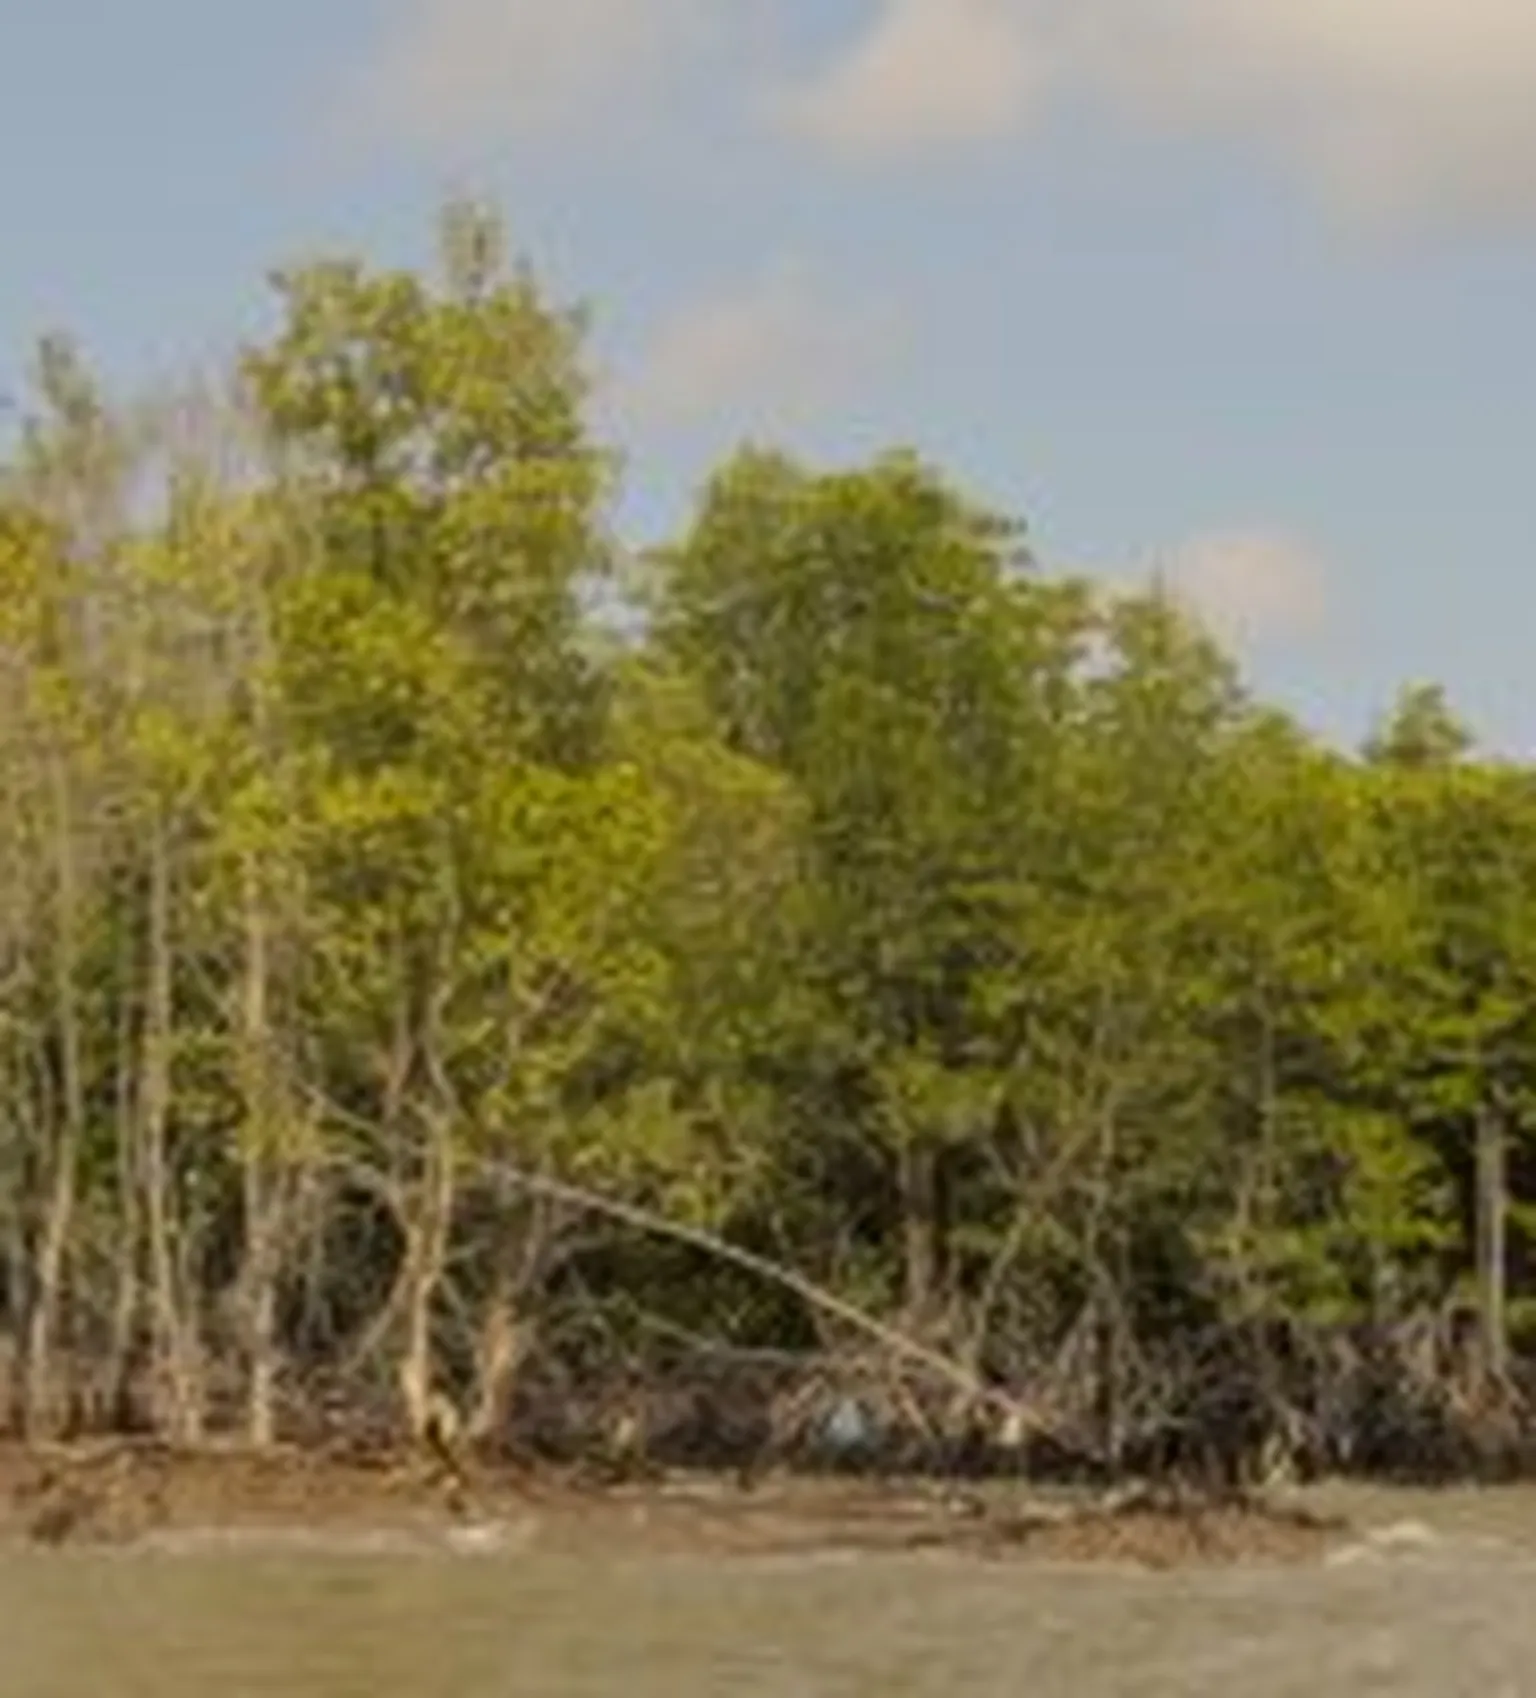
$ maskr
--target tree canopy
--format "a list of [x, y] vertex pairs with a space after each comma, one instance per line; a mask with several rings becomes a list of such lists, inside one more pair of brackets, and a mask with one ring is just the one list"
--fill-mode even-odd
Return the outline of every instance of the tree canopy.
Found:
[[262, 1443], [333, 1395], [383, 1403], [419, 1431], [445, 1391], [486, 1441], [505, 1435], [535, 1381], [675, 1360], [685, 1341], [846, 1362], [883, 1337], [978, 1389], [999, 1388], [1103, 1460], [1137, 1455], [1234, 1386], [1298, 1447], [1361, 1456], [1405, 1401], [1452, 1423], [1470, 1386], [1513, 1386], [1531, 1325], [1531, 1134], [1536, 1128], [1536, 773], [1483, 756], [1438, 687], [1408, 686], [1362, 750], [1332, 748], [1253, 695], [1232, 656], [1159, 587], [1120, 593], [1036, 561], [1022, 527], [907, 450], [830, 470], [746, 446], [708, 477], [680, 534], [644, 558], [623, 644], [600, 640], [597, 590], [613, 595], [615, 453], [591, 434], [584, 312], [553, 301], [482, 208], [451, 207], [430, 276], [339, 258], [278, 273], [273, 330], [201, 391], [111, 399], [67, 339], [40, 347], [23, 430], [0, 477], [0, 1307], [14, 1419], [34, 1432], [138, 1420], [183, 1437], [235, 1421]]

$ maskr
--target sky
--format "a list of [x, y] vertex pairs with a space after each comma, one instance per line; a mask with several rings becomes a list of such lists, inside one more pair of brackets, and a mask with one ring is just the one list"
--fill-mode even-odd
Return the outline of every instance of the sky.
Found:
[[220, 357], [271, 322], [270, 268], [337, 251], [392, 265], [429, 260], [437, 208], [462, 192], [493, 202], [555, 299], [590, 303], [598, 424], [627, 454], [619, 523], [636, 542], [675, 530], [708, 467], [745, 437], [841, 465], [894, 445], [914, 445], [972, 491], [1026, 521], [1039, 563], [1128, 582], [1157, 569], [1236, 647], [1255, 686], [1328, 736], [1356, 743], [1404, 681], [1440, 680], [1490, 749], [1536, 757], [1536, 192], [1536, 7], [1527, 0], [273, 0], [242, 7], [187, 0], [0, 0], [0, 389], [14, 394], [38, 334], [68, 329], [115, 385], [132, 387]]

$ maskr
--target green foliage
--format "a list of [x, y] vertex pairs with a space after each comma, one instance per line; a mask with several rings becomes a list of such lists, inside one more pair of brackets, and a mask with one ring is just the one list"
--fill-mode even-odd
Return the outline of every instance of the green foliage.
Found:
[[[1231, 658], [1159, 591], [1116, 595], [1033, 563], [1021, 532], [908, 452], [828, 472], [752, 447], [710, 477], [681, 536], [649, 558], [632, 641], [595, 642], [594, 590], [609, 574], [614, 457], [590, 438], [582, 319], [505, 258], [495, 218], [461, 205], [445, 213], [436, 277], [331, 260], [279, 273], [273, 333], [242, 356], [232, 404], [180, 439], [154, 411], [110, 406], [67, 342], [41, 350], [34, 414], [0, 486], [0, 1224], [24, 1262], [56, 1219], [71, 1232], [54, 1281], [89, 1349], [138, 1328], [138, 1266], [153, 1265], [157, 1304], [228, 1349], [213, 1319], [267, 1277], [291, 1300], [318, 1261], [330, 1304], [389, 1319], [411, 1278], [446, 1361], [497, 1303], [539, 1307], [568, 1253], [602, 1296], [614, 1239], [550, 1224], [517, 1186], [530, 1175], [583, 1184], [743, 1238], [999, 1375], [1037, 1371], [1088, 1332], [1118, 1361], [1196, 1326], [1384, 1324], [1455, 1298], [1471, 1264], [1474, 1130], [1492, 1114], [1512, 1142], [1515, 1311], [1530, 1291], [1530, 1134], [1536, 1112], [1536, 777], [1481, 758], [1438, 689], [1407, 690], [1359, 760], [1325, 747], [1250, 697]], [[731, 1316], [765, 1343], [803, 1334], [778, 1302], [743, 1305], [736, 1274], [627, 1260], [632, 1306]], [[358, 1228], [359, 1194], [380, 1205], [390, 1228]]]

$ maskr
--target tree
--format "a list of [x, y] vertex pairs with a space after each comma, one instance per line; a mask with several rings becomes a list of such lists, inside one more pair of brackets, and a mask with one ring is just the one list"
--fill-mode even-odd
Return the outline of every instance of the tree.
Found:
[[860, 1241], [879, 1230], [874, 1199], [886, 1200], [900, 1243], [898, 1287], [883, 1294], [916, 1330], [944, 1329], [952, 1297], [942, 1195], [956, 1151], [985, 1132], [998, 1110], [998, 1078], [976, 1053], [966, 1021], [973, 990], [998, 959], [998, 937], [1021, 898], [1008, 826], [1027, 803], [1035, 748], [1082, 617], [1081, 597], [1032, 583], [1012, 525], [968, 502], [912, 456], [895, 455], [852, 473], [813, 475], [778, 457], [747, 450], [710, 482], [688, 536], [659, 559], [658, 640], [700, 686], [731, 747], [780, 771], [800, 798], [805, 856], [795, 970], [807, 990], [793, 1044], [793, 1098], [784, 1105], [814, 1142], [784, 1159], [843, 1180], [811, 1189], [846, 1218], [815, 1222], [824, 1245], [842, 1239], [856, 1280]]
[[395, 1300], [403, 1324], [399, 1377], [413, 1429], [423, 1431], [440, 1374], [441, 1328], [455, 1234], [488, 1206], [498, 1242], [474, 1281], [482, 1311], [473, 1370], [482, 1425], [495, 1419], [520, 1352], [516, 1308], [551, 1271], [550, 1211], [496, 1183], [499, 1162], [582, 1164], [603, 1156], [614, 1122], [572, 1112], [570, 1094], [602, 1045], [614, 1008], [645, 1000], [659, 968], [634, 919], [666, 837], [659, 801], [632, 762], [600, 760], [602, 692], [582, 640], [582, 593], [605, 560], [599, 513], [607, 462], [584, 436], [577, 318], [547, 306], [528, 274], [501, 269], [490, 222], [456, 208], [444, 224], [445, 280], [437, 294], [410, 274], [372, 274], [353, 264], [323, 264], [281, 279], [287, 320], [275, 340], [245, 361], [253, 397], [315, 528], [314, 566], [285, 587], [275, 613], [281, 716], [315, 788], [306, 808], [316, 831], [306, 876], [320, 917], [317, 994], [326, 1008], [328, 1093], [366, 1133], [350, 1174], [384, 1202], [404, 1245]]

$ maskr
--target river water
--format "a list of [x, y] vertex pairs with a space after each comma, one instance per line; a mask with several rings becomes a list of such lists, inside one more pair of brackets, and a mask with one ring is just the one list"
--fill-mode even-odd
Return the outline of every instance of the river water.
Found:
[[1536, 1692], [1536, 1502], [1523, 1493], [1435, 1509], [1312, 1566], [1155, 1574], [932, 1556], [573, 1559], [529, 1550], [277, 1549], [201, 1546], [159, 1551], [15, 1551], [0, 1557], [0, 1692], [7, 1698], [541, 1698], [654, 1698], [719, 1694], [723, 1698], [982, 1698], [987, 1695], [1071, 1698], [1402, 1694], [1404, 1698], [1523, 1698]]

